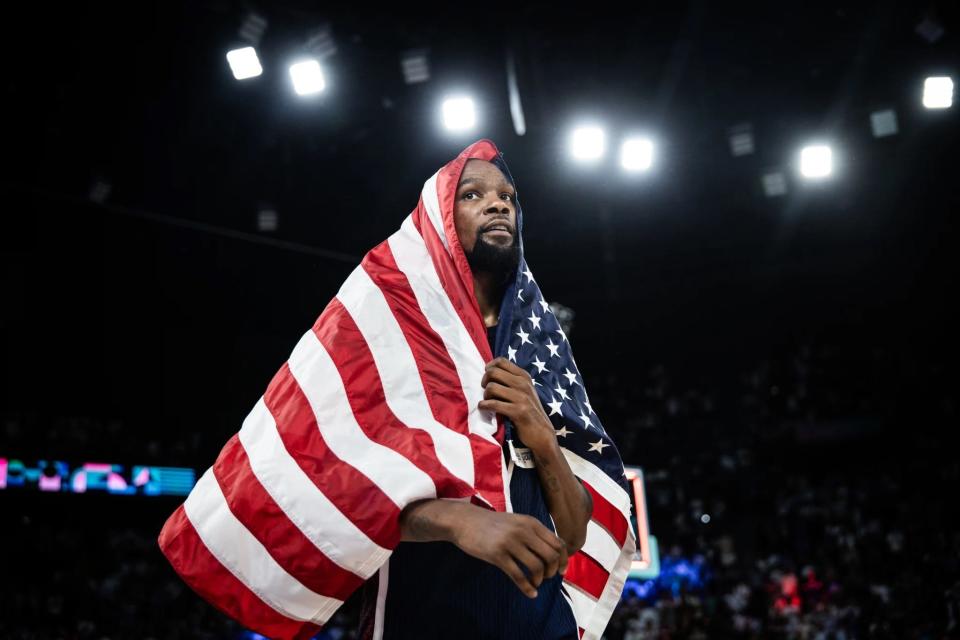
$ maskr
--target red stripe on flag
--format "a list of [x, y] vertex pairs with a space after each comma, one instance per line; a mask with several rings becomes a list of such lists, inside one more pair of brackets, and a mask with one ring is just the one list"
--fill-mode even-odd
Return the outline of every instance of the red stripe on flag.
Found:
[[607, 571], [594, 559], [581, 551], [569, 558], [568, 568], [563, 579], [578, 587], [595, 598], [599, 599], [606, 585], [609, 575]]
[[464, 435], [468, 433], [466, 398], [463, 393], [455, 365], [439, 335], [433, 330], [423, 313], [405, 274], [399, 270], [388, 243], [383, 242], [368, 253], [360, 264], [381, 291], [401, 329], [413, 355], [425, 389], [444, 389], [444, 394], [426, 393], [434, 417], [438, 422]]
[[[437, 172], [436, 187], [444, 234], [448, 240], [450, 249], [449, 253], [455, 270], [450, 276], [455, 275], [461, 285], [459, 288], [468, 295], [467, 305], [473, 310], [473, 321], [469, 324], [465, 323], [475, 341], [482, 346], [481, 354], [485, 354], [485, 361], [489, 361], [493, 357], [486, 355], [489, 351], [485, 330], [475, 295], [472, 269], [467, 260], [459, 240], [454, 219], [455, 203], [459, 181], [466, 163], [472, 157], [488, 161], [493, 159], [498, 154], [491, 144], [480, 141], [464, 150], [460, 155]], [[440, 240], [432, 224], [424, 224], [421, 233], [435, 258], [446, 253], [442, 246], [438, 246], [429, 238], [430, 232]], [[434, 249], [438, 249], [444, 253], [435, 253]], [[444, 282], [449, 294], [450, 290]]]
[[232, 513], [263, 545], [280, 566], [310, 590], [321, 595], [345, 600], [363, 583], [363, 579], [333, 562], [296, 527], [256, 478], [238, 435], [234, 435], [223, 448], [213, 467], [215, 476], [222, 489]]
[[609, 532], [622, 548], [626, 540], [628, 523], [621, 511], [609, 502], [591, 486], [583, 480], [583, 484], [587, 489], [593, 500], [593, 510], [591, 518]]
[[476, 490], [498, 510], [504, 509], [502, 474], [491, 472], [501, 467], [502, 447], [468, 431], [468, 408], [456, 367], [439, 335], [434, 332], [422, 312], [407, 278], [398, 268], [388, 243], [384, 242], [369, 252], [362, 262], [363, 268], [382, 292], [401, 329], [414, 357], [425, 389], [444, 389], [445, 393], [427, 393], [427, 398], [433, 415], [438, 422], [468, 436], [476, 470], [488, 470], [475, 475]]
[[[489, 362], [493, 357], [479, 311], [479, 307], [473, 292], [471, 279], [469, 291], [464, 288], [463, 282], [456, 272], [425, 210], [422, 199], [414, 212], [412, 218], [426, 245], [441, 283], [454, 308], [485, 361]], [[480, 443], [485, 443], [481, 437], [472, 435], [471, 440], [474, 444], [475, 459], [478, 464], [477, 469], [491, 468], [479, 466], [481, 459], [485, 462], [490, 462], [490, 458], [476, 455], [477, 448]], [[504, 437], [504, 428], [502, 420], [498, 416], [497, 421], [498, 428], [493, 437], [502, 444]], [[501, 496], [495, 499], [487, 498], [497, 511], [505, 510], [505, 499]], [[498, 458], [497, 465], [497, 469], [501, 463]]]
[[357, 469], [341, 460], [330, 450], [319, 429], [312, 408], [289, 368], [289, 363], [285, 363], [271, 381], [264, 396], [265, 403], [276, 421], [278, 431], [287, 450], [319, 490], [345, 515], [374, 542], [383, 548], [392, 549], [400, 542], [399, 508], [375, 483]]
[[200, 596], [221, 611], [255, 632], [269, 637], [296, 640], [307, 640], [322, 628], [314, 624], [291, 619], [279, 613], [263, 601], [218, 561], [206, 547], [187, 517], [182, 504], [167, 520], [158, 538], [160, 548], [180, 577]]
[[[472, 278], [466, 282], [456, 268], [429, 218], [421, 199], [412, 217], [414, 224], [424, 241], [442, 285], [454, 308], [485, 362], [492, 359], [492, 354], [486, 335], [478, 304], [475, 297]], [[461, 257], [463, 254], [458, 242], [456, 246]], [[455, 248], [451, 245], [451, 252], [456, 256]]]
[[448, 471], [439, 461], [432, 438], [423, 429], [411, 429], [394, 415], [387, 404], [382, 384], [371, 352], [354, 320], [336, 297], [327, 307], [314, 326], [314, 332], [331, 357], [343, 380], [348, 380], [350, 385], [347, 396], [354, 416], [363, 432], [372, 440], [397, 452], [426, 473], [436, 482], [438, 497], [460, 498], [472, 495], [475, 489]]

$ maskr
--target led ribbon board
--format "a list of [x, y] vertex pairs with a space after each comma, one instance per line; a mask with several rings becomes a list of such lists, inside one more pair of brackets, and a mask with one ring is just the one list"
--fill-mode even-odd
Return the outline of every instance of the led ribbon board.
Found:
[[27, 466], [22, 460], [0, 458], [0, 490], [37, 490], [47, 492], [82, 493], [97, 492], [119, 495], [169, 495], [186, 496], [195, 484], [196, 476], [194, 469], [187, 468], [134, 465], [127, 473], [124, 465], [94, 462], [89, 462], [73, 467], [62, 461], [38, 460], [36, 466]]

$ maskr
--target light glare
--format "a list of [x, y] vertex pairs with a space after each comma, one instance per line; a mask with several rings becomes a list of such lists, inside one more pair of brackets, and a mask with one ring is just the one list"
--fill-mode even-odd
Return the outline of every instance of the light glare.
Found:
[[952, 107], [953, 92], [953, 80], [949, 77], [927, 77], [924, 83], [923, 100], [923, 105], [929, 109], [941, 109]]
[[598, 159], [603, 156], [605, 149], [605, 135], [602, 129], [598, 127], [580, 127], [573, 132], [571, 139], [571, 150], [574, 157], [579, 160], [593, 160]]
[[291, 65], [289, 69], [295, 92], [299, 95], [307, 95], [317, 93], [321, 91], [325, 88], [325, 80], [320, 66], [317, 60], [312, 59], [299, 62]]
[[476, 115], [474, 103], [472, 99], [465, 97], [459, 97], [455, 98], [449, 98], [444, 101], [442, 107], [442, 112], [444, 125], [448, 130], [455, 131], [462, 131], [471, 129], [475, 126], [476, 120]]
[[230, 67], [235, 79], [242, 80], [258, 76], [262, 74], [262, 68], [255, 49], [250, 46], [229, 51], [226, 55]]
[[803, 176], [809, 178], [821, 178], [829, 176], [832, 172], [832, 151], [830, 147], [825, 145], [813, 145], [802, 148], [800, 160], [800, 169]]
[[643, 171], [647, 170], [652, 166], [653, 156], [653, 144], [649, 139], [643, 138], [635, 138], [624, 141], [621, 148], [621, 164], [623, 168], [629, 171]]

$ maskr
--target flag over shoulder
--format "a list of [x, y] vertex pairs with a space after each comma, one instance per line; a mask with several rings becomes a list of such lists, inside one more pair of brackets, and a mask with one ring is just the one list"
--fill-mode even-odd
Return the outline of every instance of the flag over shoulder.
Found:
[[199, 595], [249, 629], [272, 638], [306, 639], [315, 635], [347, 598], [382, 566], [400, 541], [399, 514], [407, 504], [425, 498], [468, 499], [497, 511], [511, 511], [502, 446], [512, 427], [493, 412], [478, 410], [486, 361], [505, 355], [532, 375], [571, 468], [593, 496], [594, 509], [583, 548], [570, 559], [563, 590], [584, 638], [600, 638], [620, 595], [635, 547], [626, 482], [620, 456], [592, 408], [565, 334], [545, 301], [522, 254], [522, 216], [517, 202], [517, 230], [521, 247], [520, 267], [502, 302], [496, 353], [491, 352], [473, 288], [471, 271], [457, 237], [453, 216], [456, 187], [467, 159], [492, 161], [509, 177], [503, 157], [490, 140], [473, 143], [425, 182], [418, 204], [394, 234], [368, 252], [280, 368], [241, 426], [160, 531], [159, 546], [177, 573]]

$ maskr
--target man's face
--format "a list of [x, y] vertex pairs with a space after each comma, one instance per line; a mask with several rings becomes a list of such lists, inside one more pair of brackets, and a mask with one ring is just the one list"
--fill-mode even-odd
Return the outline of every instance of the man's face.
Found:
[[514, 270], [519, 261], [519, 241], [516, 228], [515, 190], [500, 170], [490, 162], [472, 158], [466, 163], [457, 189], [454, 210], [455, 227], [462, 247], [473, 272], [490, 272], [505, 278]]

